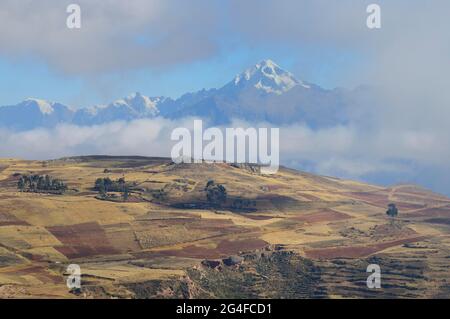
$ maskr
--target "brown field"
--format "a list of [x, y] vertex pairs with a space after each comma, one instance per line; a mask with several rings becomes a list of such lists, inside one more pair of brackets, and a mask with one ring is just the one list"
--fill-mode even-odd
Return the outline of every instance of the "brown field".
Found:
[[213, 259], [224, 258], [228, 256], [238, 254], [242, 252], [250, 251], [264, 248], [268, 243], [260, 239], [246, 238], [248, 239], [227, 240], [229, 239], [219, 240], [212, 240], [208, 246], [194, 245], [188, 245], [184, 246], [179, 249], [159, 250], [146, 253], [135, 254], [136, 257], [165, 257], [169, 256], [180, 257], [185, 257], [203, 259]]
[[55, 247], [55, 249], [70, 259], [93, 256], [100, 255], [108, 255], [117, 254], [118, 252], [108, 241], [104, 229], [97, 224], [98, 223], [87, 223], [64, 226], [56, 226], [48, 227], [47, 230], [59, 240], [64, 246]]
[[449, 205], [442, 207], [428, 208], [424, 209], [416, 210], [412, 212], [408, 213], [408, 217], [426, 217], [428, 218], [433, 217], [437, 217], [450, 218], [450, 205]]
[[327, 222], [344, 220], [352, 218], [352, 217], [344, 213], [333, 211], [335, 210], [329, 209], [324, 209], [313, 213], [309, 213], [300, 215], [293, 217], [292, 218], [293, 220], [306, 222], [308, 223]]
[[333, 248], [306, 250], [306, 256], [312, 258], [324, 259], [345, 258], [352, 258], [365, 257], [388, 248], [397, 246], [402, 245], [408, 243], [413, 243], [421, 240], [427, 237], [420, 236], [416, 237], [392, 241], [369, 245], [361, 246], [339, 247]]
[[19, 225], [30, 225], [25, 221], [21, 220], [15, 217], [15, 216], [5, 212], [1, 212], [0, 210], [0, 226]]
[[[322, 298], [386, 297], [449, 297], [449, 287], [443, 283], [450, 281], [450, 199], [413, 185], [398, 185], [388, 188], [334, 178], [314, 175], [284, 168], [274, 175], [262, 175], [247, 166], [237, 167], [226, 164], [172, 164], [170, 160], [162, 158], [90, 156], [46, 161], [0, 160], [0, 298], [97, 298], [234, 297], [245, 297], [251, 286], [261, 296], [297, 297], [314, 296]], [[19, 174], [49, 174], [66, 182], [70, 189], [63, 195], [19, 192], [16, 186]], [[123, 202], [118, 192], [116, 199], [100, 200], [93, 188], [95, 180], [100, 177], [125, 178], [134, 185], [128, 200]], [[385, 272], [386, 288], [377, 295], [364, 287], [365, 267], [370, 263], [381, 263]], [[203, 189], [210, 178], [227, 187], [228, 202], [219, 207], [209, 205]], [[82, 272], [82, 293], [72, 293], [66, 286], [67, 266], [74, 263], [80, 265]], [[400, 213], [396, 220], [389, 220], [385, 215], [387, 203], [396, 203]], [[242, 256], [241, 266], [228, 266], [221, 262], [231, 256]], [[247, 200], [253, 206], [249, 208], [230, 206], [237, 199]], [[303, 281], [310, 275], [314, 277], [314, 283]], [[290, 287], [289, 283], [301, 286]], [[260, 291], [258, 287], [269, 287]]]

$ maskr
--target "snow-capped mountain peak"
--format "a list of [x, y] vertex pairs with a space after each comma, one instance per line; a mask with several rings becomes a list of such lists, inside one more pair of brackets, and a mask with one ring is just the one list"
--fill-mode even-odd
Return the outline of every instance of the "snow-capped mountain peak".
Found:
[[170, 119], [179, 119], [185, 117], [196, 117], [208, 119], [211, 123], [219, 125], [229, 123], [234, 119], [240, 119], [251, 122], [287, 123], [304, 122], [313, 127], [325, 126], [339, 122], [342, 118], [342, 111], [346, 106], [348, 98], [345, 92], [338, 90], [329, 90], [323, 89], [316, 85], [301, 81], [295, 78], [293, 74], [283, 69], [271, 60], [264, 60], [247, 69], [222, 87], [194, 92], [185, 94], [176, 99], [161, 97], [150, 97], [143, 95], [138, 92], [110, 103], [75, 109], [59, 103], [36, 99], [28, 99], [16, 105], [10, 105], [0, 106], [0, 127], [15, 130], [28, 130], [40, 127], [52, 127], [64, 123], [84, 126], [89, 125], [97, 125], [119, 121], [131, 121], [142, 119], [160, 117]]
[[24, 101], [27, 105], [31, 105], [33, 104], [38, 106], [42, 114], [50, 114], [54, 112], [54, 108], [52, 107], [52, 103], [49, 102], [41, 99], [31, 98], [29, 98]]
[[234, 86], [241, 86], [245, 87], [252, 86], [267, 93], [273, 93], [279, 95], [284, 93], [296, 86], [300, 85], [305, 88], [309, 88], [309, 86], [296, 79], [293, 74], [280, 68], [276, 63], [269, 59], [268, 60], [264, 60], [250, 68], [246, 70], [242, 73], [237, 75], [234, 80]]
[[157, 107], [158, 103], [164, 99], [160, 97], [151, 98], [144, 95], [138, 92], [136, 92], [122, 99], [117, 100], [111, 104], [111, 106], [118, 107], [125, 107], [129, 108], [138, 113], [148, 115], [156, 116], [159, 112]]

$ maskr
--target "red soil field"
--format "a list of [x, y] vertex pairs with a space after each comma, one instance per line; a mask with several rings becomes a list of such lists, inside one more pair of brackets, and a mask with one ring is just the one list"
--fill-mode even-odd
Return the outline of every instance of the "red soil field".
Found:
[[11, 269], [11, 271], [7, 271], [3, 273], [14, 273], [14, 275], [23, 276], [30, 276], [30, 275], [36, 278], [44, 283], [51, 283], [56, 284], [64, 282], [64, 279], [59, 276], [53, 274], [49, 272], [44, 268], [40, 266], [32, 266], [22, 269]]
[[24, 226], [28, 226], [30, 224], [26, 222], [19, 219], [13, 215], [5, 212], [0, 212], [0, 226], [20, 225]]
[[68, 258], [78, 258], [90, 256], [115, 254], [118, 253], [110, 244], [103, 229], [96, 223], [85, 223], [81, 224], [78, 224], [66, 226], [53, 226], [46, 229], [65, 245], [61, 247], [54, 247]]

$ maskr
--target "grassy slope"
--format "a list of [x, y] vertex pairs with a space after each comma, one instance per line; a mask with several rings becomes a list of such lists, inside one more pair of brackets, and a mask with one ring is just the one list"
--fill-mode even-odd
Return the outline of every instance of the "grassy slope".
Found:
[[[68, 263], [80, 263], [83, 275], [83, 297], [253, 297], [352, 297], [441, 296], [449, 290], [445, 280], [450, 280], [450, 272], [448, 267], [449, 237], [450, 199], [413, 186], [399, 186], [387, 188], [303, 173], [282, 168], [277, 175], [263, 176], [246, 167], [237, 168], [224, 164], [172, 165], [167, 159], [132, 157], [105, 157], [98, 156], [48, 161], [0, 160], [0, 297], [51, 297], [72, 298], [65, 285], [64, 270]], [[255, 201], [253, 210], [231, 210], [229, 205], [221, 210], [207, 209], [179, 209], [179, 204], [205, 204], [205, 195], [203, 189], [209, 178], [225, 185], [230, 199], [243, 198]], [[16, 173], [49, 174], [65, 181], [71, 190], [63, 196], [16, 192]], [[98, 201], [92, 187], [96, 177], [108, 177], [115, 179], [123, 177], [138, 184], [127, 202]], [[375, 257], [383, 266], [385, 287], [380, 293], [365, 289], [365, 268]], [[201, 260], [223, 258], [248, 251], [246, 261], [239, 267], [220, 266], [219, 270], [201, 266]], [[385, 207], [394, 201], [400, 209], [400, 217], [394, 223], [385, 218]], [[167, 197], [156, 201], [151, 193], [162, 188]], [[282, 244], [283, 252], [293, 252], [293, 257], [266, 247]], [[269, 296], [262, 287], [269, 284], [274, 292]], [[239, 281], [246, 283], [241, 291], [237, 289]], [[286, 287], [286, 281], [295, 285]]]

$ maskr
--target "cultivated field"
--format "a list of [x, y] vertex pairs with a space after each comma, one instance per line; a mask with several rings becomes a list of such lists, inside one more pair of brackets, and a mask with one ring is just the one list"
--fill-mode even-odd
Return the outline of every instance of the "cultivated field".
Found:
[[[256, 166], [219, 164], [175, 164], [163, 158], [90, 156], [47, 161], [0, 159], [0, 298], [218, 298], [280, 297], [285, 298], [349, 298], [362, 297], [379, 298], [429, 297], [449, 298], [450, 292], [450, 199], [413, 185], [399, 185], [388, 188], [309, 174], [283, 168], [275, 175], [261, 175]], [[17, 185], [20, 175], [50, 175], [65, 182], [69, 189], [62, 195], [18, 191]], [[112, 180], [123, 178], [132, 185], [128, 198], [124, 201], [118, 193], [103, 199], [93, 187], [96, 179], [108, 177]], [[207, 201], [205, 188], [209, 179], [227, 188], [227, 200], [218, 206]], [[380, 265], [382, 273], [382, 289], [369, 289], [366, 285], [366, 266], [374, 263]], [[82, 290], [69, 290], [66, 285], [68, 264], [79, 264], [82, 274]], [[398, 218], [390, 219], [385, 214], [388, 203], [395, 203], [399, 210]]]

